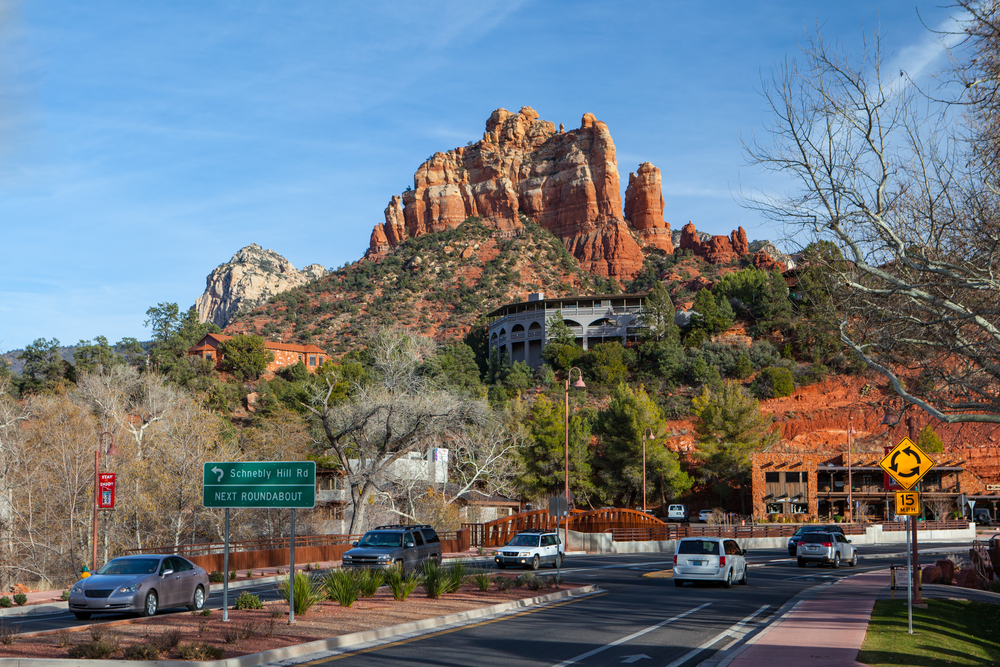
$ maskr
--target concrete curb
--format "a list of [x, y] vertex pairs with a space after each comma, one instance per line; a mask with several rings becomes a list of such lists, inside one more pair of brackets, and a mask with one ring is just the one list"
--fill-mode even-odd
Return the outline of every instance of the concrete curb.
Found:
[[494, 615], [555, 601], [592, 595], [600, 590], [596, 585], [588, 585], [582, 587], [494, 605], [477, 609], [371, 630], [306, 643], [220, 661], [184, 661], [168, 660], [146, 661], [112, 660], [84, 660], [33, 658], [0, 658], [0, 667], [67, 667], [71, 665], [89, 667], [105, 667], [110, 663], [120, 667], [190, 667], [195, 664], [201, 667], [253, 667], [332, 650], [434, 629], [453, 624], [465, 623]]

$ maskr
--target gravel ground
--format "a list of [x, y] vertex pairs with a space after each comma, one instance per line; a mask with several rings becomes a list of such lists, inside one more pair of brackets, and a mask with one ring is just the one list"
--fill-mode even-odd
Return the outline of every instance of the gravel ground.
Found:
[[[223, 623], [221, 610], [215, 610], [207, 617], [186, 612], [143, 618], [97, 622], [81, 630], [9, 636], [0, 628], [0, 658], [68, 658], [72, 647], [99, 639], [116, 647], [110, 658], [122, 660], [124, 649], [139, 644], [163, 643], [175, 645], [159, 654], [160, 659], [182, 659], [179, 649], [192, 644], [204, 644], [223, 649], [222, 658], [231, 658], [356, 632], [430, 618], [554, 592], [552, 586], [535, 592], [522, 587], [499, 592], [493, 586], [485, 593], [468, 583], [457, 592], [435, 599], [428, 598], [420, 587], [404, 602], [395, 601], [386, 587], [381, 588], [375, 597], [358, 600], [349, 608], [339, 606], [336, 602], [323, 601], [304, 614], [296, 614], [294, 625], [288, 625], [287, 602], [268, 603], [262, 610], [229, 610], [229, 623]], [[563, 584], [561, 588], [574, 588], [573, 584]], [[177, 642], [168, 641], [176, 632]]]

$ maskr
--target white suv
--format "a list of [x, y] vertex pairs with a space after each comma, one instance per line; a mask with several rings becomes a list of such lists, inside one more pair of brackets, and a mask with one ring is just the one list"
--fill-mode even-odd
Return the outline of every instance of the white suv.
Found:
[[711, 537], [698, 537], [679, 540], [673, 559], [673, 578], [675, 586], [682, 587], [685, 581], [708, 581], [721, 582], [727, 589], [734, 583], [747, 584], [746, 550], [740, 548], [737, 542], [731, 538]]
[[668, 506], [667, 517], [667, 521], [687, 522], [689, 518], [688, 512], [686, 506], [682, 504], [672, 504]]
[[544, 563], [551, 564], [554, 568], [560, 566], [564, 559], [564, 548], [558, 535], [555, 531], [543, 530], [526, 530], [517, 534], [503, 547], [495, 552], [495, 562], [499, 570], [511, 565], [517, 565], [536, 570]]

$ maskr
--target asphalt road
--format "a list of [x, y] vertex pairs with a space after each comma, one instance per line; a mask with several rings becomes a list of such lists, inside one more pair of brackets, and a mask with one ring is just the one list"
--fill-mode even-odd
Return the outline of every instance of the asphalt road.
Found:
[[[860, 547], [859, 567], [800, 569], [786, 551], [775, 549], [750, 551], [749, 585], [726, 588], [698, 584], [676, 588], [670, 578], [643, 578], [644, 573], [671, 569], [672, 554], [570, 556], [563, 571], [565, 582], [599, 585], [601, 593], [574, 601], [558, 603], [464, 627], [433, 633], [307, 663], [318, 665], [336, 662], [341, 667], [405, 664], [465, 667], [471, 663], [481, 667], [565, 667], [571, 664], [587, 666], [632, 664], [662, 667], [693, 667], [711, 659], [716, 652], [774, 619], [775, 612], [792, 597], [810, 587], [864, 571], [882, 569], [891, 564], [906, 564], [903, 546]], [[63, 628], [81, 624], [68, 611], [55, 614], [6, 618], [5, 623], [18, 625], [18, 632]], [[922, 563], [934, 561], [934, 552], [965, 551], [968, 545], [921, 544]], [[278, 597], [272, 584], [247, 589], [267, 600]], [[221, 593], [212, 593], [207, 604], [214, 608], [221, 608]], [[91, 622], [122, 617], [109, 615]], [[238, 592], [230, 591], [230, 605]]]

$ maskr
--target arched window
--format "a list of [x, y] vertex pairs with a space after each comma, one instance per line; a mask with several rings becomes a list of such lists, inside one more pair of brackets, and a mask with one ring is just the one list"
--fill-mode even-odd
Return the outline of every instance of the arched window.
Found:
[[512, 333], [522, 332], [525, 330], [524, 329], [523, 325], [519, 324], [515, 324], [512, 328]]

